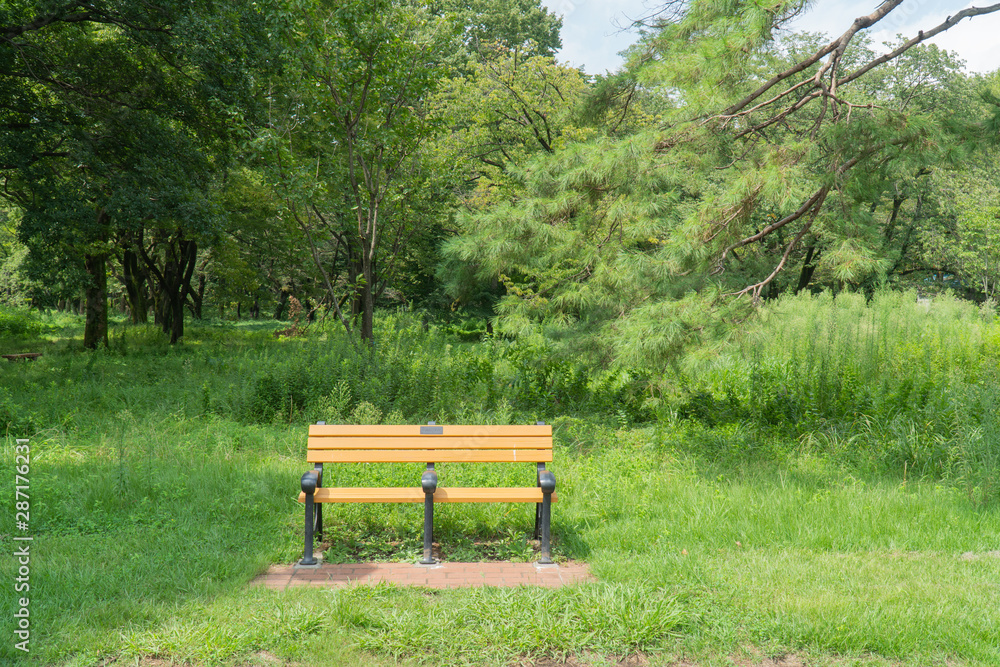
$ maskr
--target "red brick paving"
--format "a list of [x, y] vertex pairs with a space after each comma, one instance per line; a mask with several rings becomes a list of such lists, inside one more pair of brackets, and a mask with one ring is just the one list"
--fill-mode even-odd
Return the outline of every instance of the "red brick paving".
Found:
[[432, 588], [451, 588], [485, 586], [510, 587], [524, 585], [554, 588], [572, 583], [594, 581], [587, 564], [573, 563], [558, 565], [541, 565], [533, 563], [490, 562], [476, 563], [444, 562], [430, 566], [407, 563], [379, 563], [325, 564], [312, 568], [292, 566], [272, 566], [267, 573], [256, 578], [252, 583], [277, 591], [299, 586], [340, 587], [352, 584], [371, 584], [389, 582], [404, 586], [418, 586]]

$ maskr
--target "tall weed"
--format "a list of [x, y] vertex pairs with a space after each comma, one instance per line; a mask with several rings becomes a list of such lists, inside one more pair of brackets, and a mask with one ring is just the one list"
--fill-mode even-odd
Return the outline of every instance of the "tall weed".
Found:
[[616, 419], [621, 412], [627, 422], [649, 419], [636, 395], [636, 380], [626, 374], [595, 373], [569, 359], [555, 357], [543, 346], [490, 337], [479, 343], [462, 343], [434, 326], [425, 331], [421, 322], [404, 314], [379, 317], [375, 346], [358, 351], [335, 328], [311, 339], [285, 342], [281, 349], [273, 348], [263, 353], [251, 350], [239, 361], [241, 382], [225, 401], [238, 419], [250, 422], [310, 421], [357, 422], [356, 410], [362, 405], [371, 419], [452, 422], [502, 413], [508, 418], [521, 422], [583, 412], [604, 414]]
[[36, 314], [24, 307], [16, 307], [0, 304], [0, 336], [7, 337], [34, 337], [40, 335], [45, 328]]
[[991, 304], [980, 306], [945, 295], [931, 301], [918, 299], [915, 292], [878, 291], [870, 300], [856, 293], [788, 296], [764, 307], [756, 325], [724, 347], [715, 360], [689, 362], [680, 369], [684, 390], [672, 404], [673, 415], [713, 426], [741, 422], [762, 430], [776, 430], [844, 462], [912, 476], [949, 477], [962, 481], [979, 499], [997, 498], [995, 463], [1000, 455], [995, 404], [1000, 387], [997, 363], [1000, 352], [1000, 323]]

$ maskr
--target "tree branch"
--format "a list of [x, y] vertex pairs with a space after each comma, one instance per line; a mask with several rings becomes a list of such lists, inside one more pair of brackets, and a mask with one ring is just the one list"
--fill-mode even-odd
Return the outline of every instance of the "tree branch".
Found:
[[928, 31], [919, 31], [918, 36], [909, 40], [895, 50], [876, 59], [841, 79], [836, 84], [840, 86], [856, 79], [877, 66], [894, 59], [912, 47], [928, 39], [957, 25], [962, 19], [992, 13], [1000, 10], [1000, 3], [981, 8], [972, 7], [965, 9]]
[[830, 186], [823, 186], [800, 206], [796, 211], [766, 227], [752, 236], [747, 237], [727, 247], [723, 252], [712, 275], [717, 275], [723, 271], [725, 259], [730, 252], [747, 245], [759, 241], [771, 233], [800, 218], [814, 208], [817, 212], [824, 201], [830, 190]]

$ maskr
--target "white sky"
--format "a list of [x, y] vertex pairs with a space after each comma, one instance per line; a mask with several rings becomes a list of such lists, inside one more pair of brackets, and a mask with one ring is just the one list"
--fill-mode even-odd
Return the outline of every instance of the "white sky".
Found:
[[[621, 31], [619, 26], [628, 26], [631, 19], [646, 15], [659, 4], [656, 0], [543, 0], [543, 4], [564, 17], [562, 34], [563, 48], [557, 55], [558, 59], [583, 68], [589, 75], [617, 70], [623, 59], [617, 54], [636, 40], [636, 34]], [[959, 53], [969, 71], [986, 72], [1000, 69], [1000, 17], [998, 13], [968, 19], [930, 41], [941, 47]], [[919, 29], [930, 29], [961, 10], [974, 4], [964, 0], [907, 0], [870, 31], [875, 46], [899, 33], [911, 38]], [[830, 36], [842, 34], [856, 17], [869, 14], [882, 0], [815, 0], [812, 9], [795, 21], [793, 29], [814, 32], [825, 32]], [[980, 5], [990, 4], [981, 0]]]

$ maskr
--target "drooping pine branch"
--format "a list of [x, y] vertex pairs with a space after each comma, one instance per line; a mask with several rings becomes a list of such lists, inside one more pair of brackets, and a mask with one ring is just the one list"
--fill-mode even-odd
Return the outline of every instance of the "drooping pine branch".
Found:
[[[768, 141], [771, 130], [785, 130], [815, 139], [823, 127], [831, 127], [842, 121], [850, 121], [850, 110], [860, 107], [870, 109], [880, 108], [872, 104], [856, 104], [846, 100], [839, 90], [881, 65], [897, 59], [915, 46], [953, 27], [963, 20], [1000, 11], [1000, 3], [981, 8], [971, 7], [963, 10], [934, 27], [906, 41], [890, 52], [868, 61], [846, 74], [841, 71], [845, 52], [858, 33], [874, 26], [902, 4], [903, 0], [886, 0], [872, 13], [855, 19], [848, 30], [807, 57], [775, 75], [740, 100], [705, 121], [721, 121], [721, 128], [733, 127], [733, 139], [746, 141], [752, 147], [757, 139]], [[793, 213], [723, 248], [712, 274], [722, 273], [729, 255], [738, 248], [761, 242], [773, 233], [789, 225], [799, 227], [773, 272], [764, 280], [733, 294], [750, 294], [756, 298], [764, 287], [772, 281], [787, 263], [790, 253], [810, 228], [823, 205], [830, 187], [826, 185], [804, 201]], [[876, 143], [845, 162], [834, 162], [829, 171], [839, 178], [861, 161], [906, 141], [909, 133], [902, 137]], [[821, 108], [807, 119], [801, 118], [801, 110], [815, 100], [822, 100]], [[824, 62], [812, 74], [801, 75], [825, 58]], [[721, 211], [718, 225], [723, 224], [727, 212]], [[796, 119], [809, 120], [805, 125], [795, 124]]]

